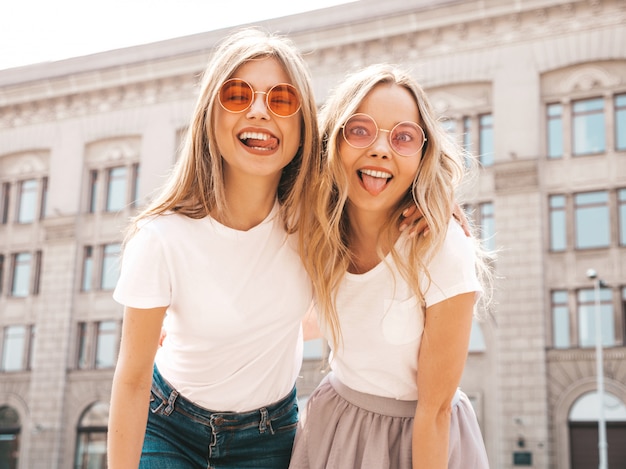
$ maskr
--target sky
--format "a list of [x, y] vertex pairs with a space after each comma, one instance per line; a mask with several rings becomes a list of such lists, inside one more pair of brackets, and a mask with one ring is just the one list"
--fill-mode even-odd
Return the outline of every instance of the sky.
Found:
[[38, 63], [54, 61], [199, 33], [323, 8], [354, 0], [318, 0], [314, 2], [301, 0], [43, 0], [0, 0], [0, 70]]

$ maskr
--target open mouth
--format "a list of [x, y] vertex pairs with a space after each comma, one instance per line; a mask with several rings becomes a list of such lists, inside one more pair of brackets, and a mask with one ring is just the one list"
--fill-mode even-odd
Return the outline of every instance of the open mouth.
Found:
[[245, 131], [238, 135], [239, 140], [246, 146], [252, 149], [262, 151], [269, 151], [273, 150], [277, 148], [279, 142], [278, 138], [275, 137], [268, 133], [258, 132], [253, 132]]
[[383, 171], [366, 169], [358, 170], [358, 174], [363, 186], [370, 194], [375, 196], [379, 194], [384, 190], [388, 183], [393, 177], [390, 173]]

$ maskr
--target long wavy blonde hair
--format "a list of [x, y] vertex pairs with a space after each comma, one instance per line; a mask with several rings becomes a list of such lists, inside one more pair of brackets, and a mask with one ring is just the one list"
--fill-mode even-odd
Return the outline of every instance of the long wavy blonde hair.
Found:
[[[320, 112], [320, 134], [322, 138], [322, 173], [316, 185], [316, 197], [312, 210], [313, 216], [309, 217], [300, 238], [303, 261], [312, 279], [319, 313], [330, 329], [335, 347], [339, 343], [341, 334], [336, 309], [336, 296], [339, 285], [353, 259], [350, 248], [351, 234], [346, 210], [348, 183], [339, 152], [339, 147], [342, 137], [341, 129], [348, 117], [355, 113], [363, 100], [377, 85], [393, 83], [408, 90], [415, 101], [427, 139], [413, 184], [392, 212], [379, 234], [377, 252], [382, 262], [386, 256], [382, 246], [390, 246], [390, 253], [401, 275], [409, 284], [422, 305], [424, 299], [419, 280], [421, 273], [428, 275], [425, 267], [444, 241], [455, 201], [455, 192], [466, 171], [464, 164], [465, 155], [462, 149], [453, 143], [437, 120], [424, 91], [408, 72], [388, 64], [376, 64], [350, 75], [332, 92]], [[407, 238], [408, 250], [400, 255], [394, 247], [398, 236], [398, 225], [403, 210], [411, 204], [418, 204], [431, 231], [428, 237], [419, 236]]]
[[290, 163], [284, 168], [277, 189], [277, 195], [281, 208], [281, 214], [288, 232], [295, 232], [299, 225], [299, 213], [311, 204], [312, 185], [307, 184], [319, 174], [320, 157], [316, 107], [308, 67], [294, 44], [288, 38], [253, 28], [246, 28], [229, 35], [218, 44], [204, 72], [199, 94], [178, 160], [166, 184], [148, 206], [134, 219], [129, 228], [129, 235], [135, 232], [140, 221], [146, 218], [166, 212], [176, 212], [192, 218], [201, 218], [211, 214], [228, 221], [229, 215], [226, 207], [222, 158], [218, 150], [215, 133], [214, 110], [219, 104], [217, 98], [220, 86], [241, 66], [254, 59], [270, 57], [279, 61], [299, 93], [301, 100], [300, 121], [300, 146]]

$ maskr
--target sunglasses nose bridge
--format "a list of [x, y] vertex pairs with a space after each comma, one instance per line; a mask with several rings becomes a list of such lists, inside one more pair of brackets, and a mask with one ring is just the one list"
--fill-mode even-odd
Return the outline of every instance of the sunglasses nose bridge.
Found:
[[260, 98], [261, 104], [261, 109], [263, 109], [265, 114], [269, 113], [270, 110], [268, 105], [267, 98], [268, 92], [262, 91], [257, 91], [253, 90], [251, 99], [250, 103], [248, 107], [248, 111], [253, 111], [258, 105], [259, 98], [258, 100], [256, 96], [258, 94], [263, 95], [261, 99]]
[[374, 147], [379, 145], [380, 139], [384, 136], [383, 140], [388, 149], [392, 150], [393, 148], [391, 136], [391, 130], [384, 129], [376, 127], [376, 133], [370, 145], [370, 146]]

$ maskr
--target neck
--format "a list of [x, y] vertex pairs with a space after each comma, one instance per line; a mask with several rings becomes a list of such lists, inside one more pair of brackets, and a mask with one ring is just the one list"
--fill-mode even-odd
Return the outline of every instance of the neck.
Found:
[[237, 230], [246, 231], [256, 226], [264, 220], [269, 214], [274, 206], [277, 194], [278, 179], [274, 180], [268, 180], [267, 178], [251, 177], [246, 178], [237, 178], [237, 180], [226, 180], [225, 185], [226, 207], [227, 216], [221, 217], [217, 216], [218, 221], [223, 224]]
[[[388, 217], [388, 213], [370, 212], [356, 209], [348, 205], [348, 212], [350, 223], [349, 248], [352, 254], [353, 262], [348, 271], [355, 273], [363, 273], [370, 270], [382, 261], [377, 252], [377, 248], [379, 244], [382, 249], [382, 254], [387, 255], [391, 248], [386, 237], [381, 238], [382, 229], [386, 222]], [[393, 228], [397, 230], [393, 237], [394, 242], [400, 234], [397, 228]]]

